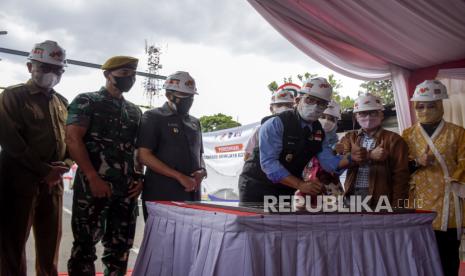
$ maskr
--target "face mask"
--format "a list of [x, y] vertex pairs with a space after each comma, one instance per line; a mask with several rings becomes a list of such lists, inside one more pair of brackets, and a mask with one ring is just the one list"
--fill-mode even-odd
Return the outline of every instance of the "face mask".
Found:
[[303, 120], [310, 122], [316, 121], [322, 114], [324, 110], [325, 109], [321, 107], [316, 104], [307, 104], [303, 102], [301, 102], [298, 106], [298, 110], [299, 114]]
[[184, 115], [188, 114], [191, 107], [193, 103], [193, 96], [189, 97], [183, 97], [183, 98], [172, 95], [172, 99], [171, 102], [174, 103], [177, 113], [180, 114]]
[[357, 121], [362, 128], [365, 129], [372, 129], [380, 126], [381, 124], [381, 117], [377, 116], [378, 117], [365, 116], [367, 117], [361, 117], [357, 118]]
[[430, 108], [426, 109], [426, 108], [419, 110], [415, 109], [416, 115], [418, 119], [419, 122], [423, 124], [429, 124], [438, 122], [442, 119], [444, 112], [442, 102], [438, 103], [437, 103], [435, 108]]
[[291, 110], [293, 109], [285, 106], [280, 106], [282, 107], [274, 107], [273, 110], [274, 114], [279, 114], [286, 111]]
[[58, 84], [62, 76], [58, 76], [52, 72], [46, 73], [33, 72], [32, 74], [32, 78], [36, 85], [42, 88], [49, 89], [51, 89]]
[[120, 90], [122, 92], [128, 92], [132, 87], [135, 82], [135, 76], [118, 77], [113, 75], [113, 77], [115, 81], [114, 86]]
[[331, 121], [331, 120], [320, 118], [319, 121], [321, 123], [322, 127], [325, 132], [329, 132], [333, 130], [336, 126], [336, 122]]

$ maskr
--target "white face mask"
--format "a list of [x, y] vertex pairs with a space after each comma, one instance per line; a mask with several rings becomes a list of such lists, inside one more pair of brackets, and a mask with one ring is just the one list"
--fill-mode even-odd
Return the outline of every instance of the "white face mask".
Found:
[[298, 110], [299, 114], [303, 120], [310, 122], [316, 121], [319, 117], [323, 114], [324, 108], [323, 108], [316, 104], [307, 104], [301, 101], [298, 106]]
[[364, 117], [359, 117], [358, 116], [357, 121], [362, 128], [365, 129], [372, 129], [376, 128], [380, 126], [382, 121], [381, 117], [375, 117], [368, 116]]
[[291, 110], [293, 109], [285, 106], [281, 106], [279, 107], [274, 107], [273, 110], [274, 114], [279, 114], [286, 111]]
[[43, 73], [33, 72], [32, 74], [32, 78], [36, 85], [42, 88], [49, 89], [53, 88], [55, 86], [60, 82], [61, 76], [57, 76], [56, 74], [51, 72], [47, 73]]
[[337, 123], [330, 120], [321, 118], [319, 120], [321, 124], [323, 129], [325, 132], [329, 132], [335, 129]]

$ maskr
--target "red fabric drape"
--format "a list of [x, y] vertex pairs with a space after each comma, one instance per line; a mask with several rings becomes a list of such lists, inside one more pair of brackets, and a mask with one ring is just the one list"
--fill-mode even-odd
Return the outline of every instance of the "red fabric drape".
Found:
[[465, 68], [465, 58], [460, 60], [454, 61], [428, 67], [418, 69], [411, 72], [409, 79], [408, 87], [409, 99], [413, 95], [416, 85], [417, 85], [425, 80], [435, 79], [440, 69], [461, 68]]

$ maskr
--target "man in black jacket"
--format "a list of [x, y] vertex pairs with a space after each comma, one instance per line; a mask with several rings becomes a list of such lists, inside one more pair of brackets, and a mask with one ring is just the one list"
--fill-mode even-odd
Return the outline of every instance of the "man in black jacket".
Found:
[[167, 78], [163, 87], [166, 91], [167, 102], [161, 107], [150, 110], [144, 113], [138, 140], [139, 161], [147, 167], [142, 197], [144, 204], [143, 208], [145, 220], [148, 216], [145, 202], [157, 200], [190, 201], [200, 201], [200, 184], [206, 176], [206, 171], [202, 156], [203, 152], [201, 129], [199, 119], [189, 115], [189, 111], [194, 101], [194, 97], [197, 93], [194, 79], [186, 72], [178, 71]]

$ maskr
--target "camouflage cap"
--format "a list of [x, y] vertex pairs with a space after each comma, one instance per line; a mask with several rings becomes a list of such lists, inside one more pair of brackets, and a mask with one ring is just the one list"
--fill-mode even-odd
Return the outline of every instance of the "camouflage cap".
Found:
[[127, 68], [136, 69], [138, 64], [138, 59], [133, 57], [127, 56], [116, 56], [109, 58], [101, 67], [102, 70], [113, 70], [121, 68]]

